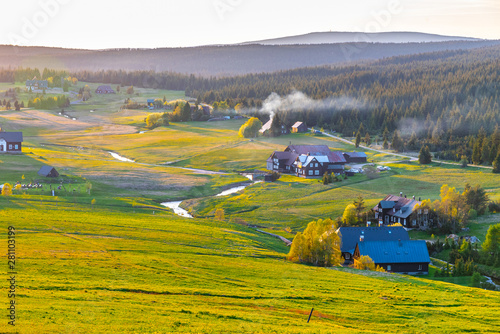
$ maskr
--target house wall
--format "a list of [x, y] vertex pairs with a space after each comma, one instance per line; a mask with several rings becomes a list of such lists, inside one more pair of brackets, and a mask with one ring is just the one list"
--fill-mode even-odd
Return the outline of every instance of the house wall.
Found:
[[7, 142], [3, 139], [0, 139], [0, 152], [4, 152], [3, 153], [7, 152], [16, 153], [20, 153], [22, 150], [22, 143], [20, 142]]
[[6, 152], [7, 150], [7, 143], [4, 139], [0, 139], [0, 152]]
[[423, 275], [428, 274], [428, 269], [429, 263], [375, 263], [382, 267], [387, 271], [413, 275], [417, 274], [421, 274]]

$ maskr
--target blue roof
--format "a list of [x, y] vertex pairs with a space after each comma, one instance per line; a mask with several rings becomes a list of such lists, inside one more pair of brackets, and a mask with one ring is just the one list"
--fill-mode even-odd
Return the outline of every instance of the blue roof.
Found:
[[364, 236], [364, 242], [369, 241], [410, 240], [408, 233], [403, 227], [399, 226], [390, 227], [386, 226], [387, 227], [341, 227], [335, 232], [340, 233], [341, 243], [341, 252], [348, 252], [353, 254], [357, 243], [359, 242], [362, 235]]
[[368, 255], [374, 262], [376, 264], [407, 263], [429, 263], [430, 261], [428, 250], [425, 241], [421, 240], [403, 240], [399, 241], [371, 241], [359, 242], [358, 245], [360, 256]]
[[384, 209], [390, 209], [395, 207], [395, 202], [393, 201], [381, 201], [380, 204], [381, 208]]
[[348, 153], [343, 153], [349, 156], [351, 158], [367, 158], [367, 157], [366, 153], [362, 152], [346, 152]]

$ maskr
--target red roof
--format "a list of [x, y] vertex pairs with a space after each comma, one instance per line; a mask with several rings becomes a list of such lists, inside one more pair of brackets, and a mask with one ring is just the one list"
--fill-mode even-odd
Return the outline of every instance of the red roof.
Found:
[[332, 151], [327, 154], [327, 155], [329, 158], [330, 162], [337, 163], [345, 163], [347, 162], [344, 156], [341, 152], [333, 151]]

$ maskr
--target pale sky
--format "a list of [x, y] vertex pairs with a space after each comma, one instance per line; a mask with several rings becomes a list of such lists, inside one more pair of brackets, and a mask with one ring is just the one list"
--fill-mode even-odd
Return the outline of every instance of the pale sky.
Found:
[[349, 31], [364, 32], [409, 31], [491, 39], [500, 39], [500, 0], [307, 0], [94, 0], [2, 0], [1, 5], [2, 18], [0, 22], [0, 44], [32, 45], [90, 49], [180, 47], [214, 44], [227, 44], [324, 31]]

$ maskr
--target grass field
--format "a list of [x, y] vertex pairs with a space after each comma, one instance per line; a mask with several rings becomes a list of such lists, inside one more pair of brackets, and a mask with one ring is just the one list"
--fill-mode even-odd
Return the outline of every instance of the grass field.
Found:
[[[290, 263], [284, 260], [288, 248], [281, 241], [248, 228], [246, 222], [291, 239], [312, 220], [340, 216], [347, 205], [361, 194], [369, 209], [388, 193], [437, 199], [442, 183], [463, 190], [466, 183], [481, 185], [492, 199], [500, 199], [500, 176], [479, 168], [438, 165], [421, 166], [414, 162], [390, 163], [396, 160], [392, 155], [368, 152], [369, 161], [387, 164], [392, 168], [373, 179], [361, 174], [326, 186], [317, 179], [304, 179], [285, 174], [275, 183], [256, 183], [238, 193], [222, 197], [212, 197], [222, 190], [249, 181], [238, 172], [265, 170], [266, 160], [273, 150], [282, 150], [289, 144], [324, 144], [333, 149], [351, 151], [353, 147], [324, 136], [293, 134], [276, 138], [241, 139], [236, 134], [244, 120], [175, 123], [142, 133], [148, 110], [123, 110], [119, 108], [127, 96], [124, 88], [119, 94], [95, 96], [86, 103], [72, 105], [67, 111], [71, 118], [45, 110], [0, 111], [0, 125], [5, 131], [23, 130], [23, 155], [0, 155], [0, 184], [42, 182], [44, 188], [15, 191], [12, 197], [0, 196], [0, 243], [6, 245], [7, 226], [15, 226], [18, 263], [18, 330], [22, 333], [175, 333], [179, 332], [198, 333], [358, 333], [453, 333], [466, 332], [497, 333], [500, 325], [500, 299], [498, 293], [406, 276], [365, 272], [346, 268], [325, 269]], [[133, 100], [143, 103], [146, 98], [185, 98], [184, 92], [137, 89]], [[488, 226], [498, 221], [498, 215], [487, 215], [470, 222], [471, 233], [483, 240]], [[186, 199], [182, 204], [196, 217], [192, 220], [177, 217], [159, 202]], [[42, 178], [36, 173], [42, 165], [52, 165], [63, 175], [53, 181]], [[224, 208], [225, 221], [214, 221], [214, 210]], [[112, 158], [110, 150], [136, 162], [123, 162]], [[192, 168], [221, 173], [207, 174], [183, 168]], [[415, 231], [413, 237], [424, 239], [430, 237]], [[312, 307], [316, 309], [309, 324], [307, 318]], [[0, 332], [11, 330], [2, 321]], [[9, 89], [9, 85], [1, 84], [0, 90]], [[8, 303], [5, 294], [0, 302]]]
[[[286, 247], [275, 239], [259, 234], [243, 226], [209, 220], [190, 220], [178, 218], [170, 214], [123, 214], [115, 212], [76, 210], [51, 210], [33, 203], [21, 209], [10, 208], [0, 211], [3, 230], [9, 225], [16, 227], [17, 283], [17, 329], [23, 333], [121, 333], [126, 332], [149, 333], [240, 333], [244, 332], [319, 333], [385, 332], [390, 333], [436, 333], [471, 332], [494, 333], [500, 325], [500, 300], [497, 293], [399, 275], [362, 272], [356, 270], [315, 268], [283, 261]], [[309, 324], [307, 320], [311, 308], [315, 310]], [[2, 331], [9, 330], [4, 321], [0, 326]], [[2, 232], [1, 243], [5, 245], [6, 235]]]

